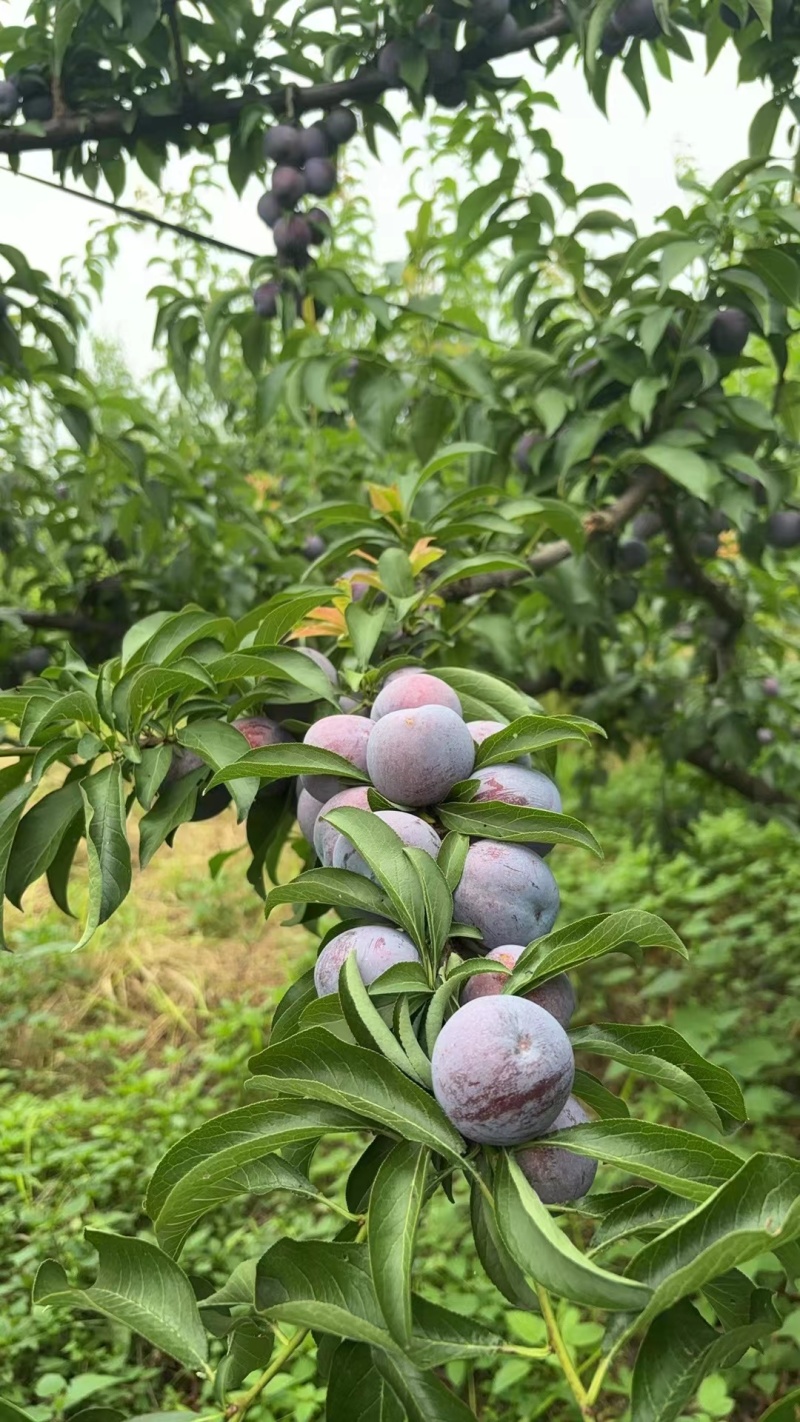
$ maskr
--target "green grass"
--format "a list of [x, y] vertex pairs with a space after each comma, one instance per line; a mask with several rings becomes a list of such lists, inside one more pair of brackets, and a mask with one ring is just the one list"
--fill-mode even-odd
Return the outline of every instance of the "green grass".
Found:
[[[276, 990], [311, 959], [308, 935], [263, 921], [261, 906], [244, 886], [242, 860], [232, 858], [215, 881], [208, 876], [206, 858], [237, 843], [229, 822], [182, 831], [175, 852], [160, 859], [92, 949], [72, 955], [72, 926], [37, 896], [35, 914], [11, 917], [17, 956], [3, 960], [0, 988], [0, 1391], [44, 1421], [77, 1414], [82, 1403], [118, 1405], [127, 1415], [203, 1405], [200, 1384], [167, 1359], [104, 1320], [30, 1308], [30, 1286], [38, 1263], [57, 1255], [72, 1275], [91, 1279], [92, 1253], [81, 1237], [86, 1226], [147, 1234], [141, 1203], [151, 1167], [174, 1140], [213, 1114], [241, 1103], [247, 1057], [263, 1045]], [[614, 957], [579, 974], [580, 1020], [670, 1020], [706, 1055], [737, 1072], [745, 1090], [751, 1121], [734, 1142], [743, 1151], [766, 1146], [795, 1153], [800, 1115], [796, 1061], [800, 907], [795, 898], [797, 839], [778, 821], [756, 824], [739, 808], [715, 801], [687, 830], [680, 848], [661, 849], [650, 833], [661, 789], [658, 768], [644, 761], [618, 770], [595, 790], [588, 820], [607, 852], [602, 864], [577, 851], [556, 851], [551, 861], [563, 890], [563, 921], [632, 904], [662, 914], [687, 941], [691, 959]], [[512, 1313], [475, 1264], [462, 1192], [453, 1206], [439, 1193], [425, 1218], [417, 1256], [417, 1288], [528, 1343], [541, 1343], [541, 1321]], [[200, 1287], [220, 1284], [239, 1260], [258, 1255], [285, 1233], [331, 1236], [338, 1226], [326, 1209], [278, 1197], [234, 1201], [201, 1223], [182, 1259]], [[788, 1298], [784, 1335], [705, 1387], [692, 1418], [755, 1418], [791, 1378], [800, 1331], [800, 1308]], [[563, 1422], [575, 1415], [552, 1366], [511, 1359], [477, 1378], [483, 1422], [516, 1422], [542, 1416]], [[267, 1390], [253, 1422], [322, 1419], [323, 1391], [310, 1356], [302, 1353]], [[705, 1129], [651, 1085], [628, 1084], [635, 1113]], [[334, 1194], [341, 1189], [355, 1149], [348, 1140], [325, 1147], [315, 1162], [316, 1177]], [[563, 1305], [561, 1323], [580, 1362], [598, 1346], [600, 1324]], [[694, 778], [671, 787], [676, 812], [696, 794]], [[573, 779], [565, 808], [580, 814], [579, 783]], [[625, 1077], [612, 1066], [604, 1079], [618, 1090]], [[450, 1380], [463, 1387], [464, 1367], [455, 1365]], [[609, 1413], [624, 1417], [622, 1393]]]

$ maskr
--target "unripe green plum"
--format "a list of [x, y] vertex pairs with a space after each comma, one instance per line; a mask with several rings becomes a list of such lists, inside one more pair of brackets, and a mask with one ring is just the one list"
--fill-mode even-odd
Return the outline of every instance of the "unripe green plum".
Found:
[[[388, 810], [376, 812], [376, 817], [389, 826], [408, 847], [421, 849], [436, 860], [442, 843], [439, 836], [430, 824], [415, 815], [405, 812]], [[333, 867], [362, 875], [376, 882], [376, 877], [361, 855], [343, 833], [336, 843], [333, 856]]]
[[[327, 750], [341, 756], [362, 772], [367, 771], [367, 749], [372, 727], [370, 721], [363, 717], [344, 714], [334, 714], [323, 718], [315, 723], [304, 736], [304, 744]], [[335, 775], [318, 775], [311, 774], [301, 776], [301, 786], [318, 799], [325, 802], [348, 787], [349, 781]]]
[[370, 925], [347, 929], [329, 941], [317, 960], [314, 973], [315, 986], [319, 998], [337, 992], [339, 975], [345, 960], [351, 953], [355, 953], [359, 972], [367, 987], [391, 967], [401, 963], [420, 963], [420, 955], [412, 940], [399, 930], [388, 926]]
[[531, 1002], [507, 994], [480, 998], [459, 1009], [444, 1025], [436, 1040], [432, 1057], [433, 1091], [446, 1116], [467, 1139], [480, 1143], [506, 1147], [520, 1144], [544, 1133], [564, 1109], [574, 1081], [574, 1057], [568, 1037], [554, 1017]]
[[[574, 989], [567, 973], [560, 973], [521, 996], [541, 1007], [555, 1017], [562, 1027], [567, 1031], [577, 1004]], [[502, 992], [507, 979], [507, 973], [476, 973], [468, 979], [461, 996], [462, 1005], [480, 997], [497, 995]], [[486, 954], [486, 961], [492, 960], [502, 964], [512, 972], [519, 957], [524, 950], [524, 945], [509, 944], [500, 946]]]
[[[517, 1161], [526, 1178], [544, 1204], [565, 1204], [584, 1197], [593, 1186], [597, 1170], [597, 1161], [574, 1154], [565, 1149], [547, 1145], [517, 1152]], [[566, 1104], [549, 1129], [550, 1134], [575, 1126], [588, 1123], [591, 1119], [578, 1101], [571, 1095]]]
[[526, 846], [489, 840], [479, 840], [472, 844], [467, 853], [461, 880], [454, 893], [454, 917], [456, 922], [478, 928], [487, 950], [508, 943], [528, 944], [552, 930], [561, 904], [558, 889], [552, 873], [542, 858]]
[[326, 868], [332, 867], [336, 847], [342, 833], [324, 818], [324, 814], [331, 810], [342, 808], [357, 808], [369, 811], [368, 786], [357, 786], [334, 796], [323, 804], [314, 827], [313, 840], [315, 850], [321, 865]]
[[448, 707], [460, 716], [462, 715], [461, 702], [453, 689], [438, 677], [420, 671], [388, 681], [377, 697], [371, 712], [372, 720], [377, 721], [389, 713], [413, 709], [424, 706], [439, 705]]
[[[562, 805], [560, 794], [554, 782], [542, 772], [514, 764], [497, 764], [474, 771], [471, 778], [478, 780], [479, 784], [472, 803], [479, 803], [491, 801], [561, 813]], [[543, 842], [530, 841], [529, 847], [542, 857], [546, 856], [554, 846]]]
[[[455, 783], [468, 778], [474, 764], [474, 743], [462, 719], [454, 710], [442, 705], [424, 705], [417, 708], [390, 712], [374, 723], [367, 750], [367, 769], [373, 784], [385, 798], [399, 804], [414, 806], [435, 804], [445, 799]], [[404, 678], [386, 689], [402, 688], [411, 678]]]

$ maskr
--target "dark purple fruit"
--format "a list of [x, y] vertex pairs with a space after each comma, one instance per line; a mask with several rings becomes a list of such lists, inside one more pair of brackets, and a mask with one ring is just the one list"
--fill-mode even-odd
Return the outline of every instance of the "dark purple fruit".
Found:
[[790, 549], [800, 544], [800, 512], [790, 510], [777, 512], [771, 515], [766, 524], [766, 542], [772, 547], [780, 549]]
[[509, 0], [473, 0], [470, 19], [477, 27], [485, 29], [492, 29], [501, 24], [508, 14], [510, 6]]
[[533, 448], [541, 442], [542, 436], [537, 432], [525, 432], [514, 446], [512, 457], [517, 468], [523, 473], [531, 473], [531, 455]]
[[460, 107], [468, 100], [468, 89], [466, 81], [463, 75], [459, 74], [453, 80], [435, 85], [432, 89], [433, 97], [440, 106], [446, 109], [456, 109]]
[[615, 611], [619, 613], [631, 611], [638, 600], [638, 590], [634, 583], [627, 581], [620, 581], [610, 586], [609, 595], [611, 604]]
[[332, 228], [330, 216], [320, 207], [314, 207], [305, 214], [305, 219], [310, 231], [309, 245], [319, 247], [330, 237]]
[[633, 535], [638, 539], [645, 541], [655, 536], [661, 531], [662, 523], [660, 515], [655, 510], [644, 510], [635, 517], [632, 526]]
[[257, 209], [259, 217], [269, 228], [274, 228], [284, 210], [273, 192], [269, 191], [263, 194], [258, 203]]
[[777, 679], [773, 676], [768, 676], [763, 679], [761, 685], [764, 695], [772, 698], [780, 696], [780, 685]]
[[618, 32], [626, 36], [650, 40], [658, 39], [662, 32], [654, 7], [653, 0], [623, 0], [614, 13], [611, 23]]
[[311, 159], [328, 158], [332, 151], [332, 143], [323, 125], [318, 123], [311, 126], [301, 132], [303, 160], [305, 164]]
[[730, 357], [736, 357], [742, 354], [752, 327], [750, 320], [744, 312], [737, 308], [720, 309], [710, 326], [709, 343], [714, 354]]
[[717, 557], [719, 546], [718, 538], [713, 532], [700, 532], [694, 539], [692, 545], [692, 550], [697, 557], [703, 560]]
[[460, 61], [458, 53], [452, 45], [446, 44], [435, 50], [427, 51], [428, 75], [430, 84], [439, 84], [449, 82], [458, 76], [460, 68]]
[[377, 68], [381, 75], [388, 80], [394, 82], [400, 79], [401, 68], [404, 62], [413, 52], [412, 47], [406, 42], [398, 40], [391, 40], [380, 50], [377, 56]]
[[286, 166], [279, 166], [274, 170], [272, 182], [272, 192], [276, 200], [282, 208], [287, 209], [294, 207], [307, 190], [307, 182], [303, 174], [292, 167]]
[[281, 292], [280, 283], [273, 281], [269, 281], [259, 286], [253, 293], [253, 304], [258, 315], [265, 319], [272, 319], [278, 314], [278, 304]]
[[308, 561], [313, 561], [322, 556], [325, 551], [326, 545], [320, 534], [310, 534], [305, 540], [303, 546], [303, 554]]
[[310, 158], [306, 164], [305, 171], [305, 178], [306, 188], [309, 193], [321, 197], [327, 196], [336, 188], [337, 177], [335, 164], [327, 158]]
[[775, 738], [774, 732], [770, 728], [764, 727], [759, 727], [756, 732], [756, 738], [761, 745], [765, 746], [773, 743]]
[[22, 113], [26, 122], [49, 122], [53, 117], [54, 108], [52, 97], [48, 94], [37, 94], [22, 101]]
[[520, 27], [516, 19], [510, 14], [506, 14], [502, 21], [491, 29], [486, 38], [487, 45], [494, 53], [501, 54], [507, 51], [517, 40], [520, 31]]
[[352, 110], [341, 105], [328, 112], [323, 121], [323, 126], [329, 139], [334, 146], [339, 146], [349, 141], [355, 136], [358, 126], [356, 117]]
[[14, 116], [20, 104], [20, 94], [15, 84], [10, 81], [0, 81], [0, 120], [6, 120]]
[[637, 539], [632, 539], [621, 543], [616, 550], [616, 565], [619, 569], [629, 572], [636, 571], [644, 567], [649, 560], [649, 551], [644, 542]]
[[275, 225], [273, 234], [276, 248], [281, 255], [293, 257], [305, 255], [312, 239], [311, 229], [307, 221], [302, 217], [296, 214], [291, 214], [287, 216], [282, 216]]
[[[217, 816], [227, 807], [231, 800], [230, 792], [225, 785], [219, 785], [205, 793], [198, 793], [195, 808], [191, 818], [193, 822], [201, 822]], [[193, 752], [183, 747], [175, 746], [173, 750], [173, 760], [162, 784], [165, 789], [204, 766], [205, 762]]]
[[622, 53], [627, 43], [628, 37], [617, 29], [612, 19], [606, 26], [603, 32], [600, 45], [601, 53], [607, 57], [614, 57]]
[[266, 157], [275, 163], [295, 167], [300, 166], [303, 160], [303, 136], [300, 130], [287, 124], [279, 124], [267, 130], [264, 136], [264, 152]]
[[49, 649], [43, 646], [34, 646], [21, 654], [17, 660], [20, 669], [32, 675], [39, 675], [49, 666], [52, 659], [52, 655]]

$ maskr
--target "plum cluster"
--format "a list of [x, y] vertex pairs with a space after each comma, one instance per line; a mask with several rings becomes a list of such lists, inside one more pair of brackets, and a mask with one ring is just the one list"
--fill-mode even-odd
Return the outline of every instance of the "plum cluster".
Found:
[[0, 122], [7, 122], [15, 117], [20, 109], [25, 122], [48, 122], [53, 118], [54, 108], [49, 79], [45, 72], [37, 67], [29, 67], [18, 72], [13, 77], [0, 81]]
[[[272, 231], [280, 267], [300, 274], [312, 263], [312, 249], [320, 249], [331, 233], [331, 219], [322, 207], [313, 204], [301, 211], [298, 206], [304, 198], [325, 198], [333, 192], [337, 184], [336, 154], [339, 148], [353, 137], [357, 130], [357, 121], [352, 109], [337, 106], [326, 113], [322, 121], [304, 127], [298, 123], [281, 122], [267, 129], [264, 139], [264, 155], [274, 165], [270, 186], [258, 202], [258, 215]], [[277, 316], [282, 295], [293, 295], [300, 307], [303, 295], [284, 280], [271, 280], [258, 287], [254, 294], [254, 303], [257, 313], [267, 320]]]
[[424, 59], [426, 70], [425, 89], [442, 108], [459, 108], [468, 98], [467, 78], [462, 66], [462, 54], [455, 45], [460, 24], [464, 23], [470, 47], [477, 40], [487, 56], [500, 55], [512, 48], [519, 33], [519, 25], [511, 13], [511, 0], [434, 0], [433, 5], [418, 18], [415, 35], [392, 38], [379, 50], [376, 57], [377, 69], [391, 84], [401, 84], [405, 73], [416, 75], [420, 59]]
[[[479, 932], [479, 952], [498, 964], [498, 972], [481, 972], [466, 980], [460, 1004], [437, 1038], [432, 1058], [433, 1091], [444, 1112], [467, 1139], [480, 1144], [517, 1148], [541, 1135], [589, 1119], [571, 1094], [575, 1067], [567, 1030], [576, 1004], [572, 984], [563, 972], [522, 997], [503, 993], [504, 982], [526, 945], [551, 931], [559, 911], [559, 891], [546, 859], [553, 845], [537, 842], [521, 844], [478, 838], [470, 843], [454, 898], [455, 938], [460, 924]], [[436, 811], [461, 781], [477, 781], [473, 800], [561, 811], [558, 787], [524, 755], [508, 763], [474, 769], [477, 745], [504, 727], [502, 721], [465, 721], [459, 697], [445, 681], [416, 668], [405, 668], [388, 675], [369, 714], [329, 714], [313, 724], [304, 743], [340, 754], [371, 782], [354, 788], [334, 775], [307, 774], [299, 779], [298, 822], [322, 866], [376, 878], [358, 850], [326, 817], [335, 809], [353, 807], [372, 813], [395, 831], [402, 843], [438, 858], [443, 830]], [[395, 964], [420, 962], [419, 950], [407, 934], [384, 923], [359, 923], [335, 934], [323, 947], [314, 970], [318, 996], [334, 994], [345, 959], [353, 953], [362, 979], [368, 985]], [[594, 1180], [595, 1165], [553, 1145], [520, 1151], [518, 1159], [527, 1177], [546, 1203], [562, 1203], [584, 1195]], [[371, 787], [395, 808], [373, 810], [368, 799]]]

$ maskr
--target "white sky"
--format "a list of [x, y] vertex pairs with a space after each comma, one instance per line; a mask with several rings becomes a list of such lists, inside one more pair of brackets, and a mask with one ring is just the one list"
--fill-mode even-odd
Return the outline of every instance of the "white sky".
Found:
[[[648, 64], [652, 109], [647, 117], [632, 90], [615, 67], [609, 87], [608, 120], [591, 102], [580, 69], [564, 64], [547, 81], [531, 59], [517, 56], [502, 63], [509, 73], [525, 72], [534, 88], [549, 88], [559, 104], [559, 112], [542, 107], [539, 118], [565, 156], [565, 174], [580, 188], [597, 181], [613, 181], [631, 196], [632, 214], [639, 227], [647, 227], [658, 213], [674, 202], [686, 204], [675, 178], [676, 160], [688, 159], [703, 177], [713, 178], [747, 154], [747, 134], [751, 118], [768, 95], [760, 84], [736, 85], [736, 49], [728, 44], [709, 75], [699, 46], [694, 65], [674, 60], [675, 79], [669, 84]], [[49, 192], [0, 168], [0, 206], [3, 241], [23, 249], [29, 261], [55, 276], [63, 258], [80, 253], [99, 210], [66, 194]], [[152, 368], [151, 336], [155, 312], [145, 295], [156, 278], [146, 267], [158, 248], [151, 233], [127, 236], [93, 326], [99, 334], [119, 340], [135, 373]], [[382, 262], [403, 259], [408, 214], [397, 206], [406, 189], [400, 147], [386, 135], [381, 138], [382, 161], [379, 169], [369, 154], [365, 157], [364, 191], [373, 195], [377, 255]], [[270, 237], [254, 212], [259, 189], [251, 183], [241, 201], [230, 189], [215, 202], [214, 235], [255, 252], [270, 250]], [[45, 153], [23, 158], [23, 171], [51, 177], [51, 158]], [[27, 0], [14, 0], [0, 12], [6, 24], [24, 15]], [[165, 186], [175, 189], [185, 168], [173, 163], [166, 169]], [[142, 186], [138, 168], [133, 186]], [[134, 202], [131, 190], [121, 200]], [[244, 277], [248, 262], [240, 260]]]

